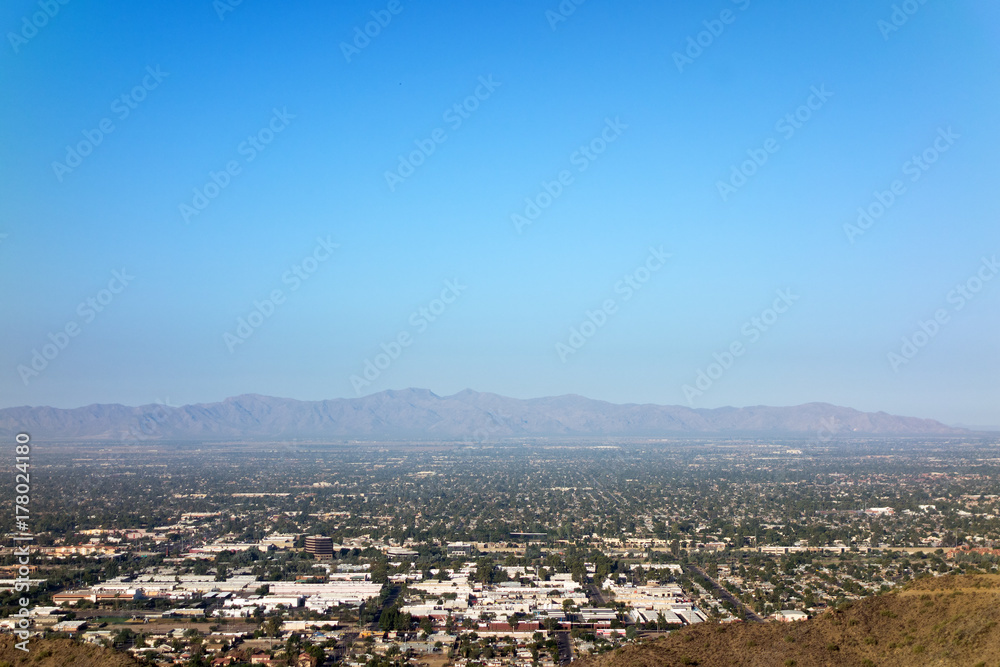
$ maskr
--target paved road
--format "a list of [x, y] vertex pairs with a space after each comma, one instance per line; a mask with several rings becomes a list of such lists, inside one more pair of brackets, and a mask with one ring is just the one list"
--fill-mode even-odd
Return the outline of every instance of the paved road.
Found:
[[556, 640], [558, 644], [559, 650], [560, 665], [565, 665], [569, 663], [573, 660], [573, 653], [572, 644], [569, 631], [558, 631], [556, 634]]
[[390, 590], [389, 594], [386, 598], [381, 609], [385, 609], [391, 607], [399, 596], [402, 590], [402, 586], [398, 584], [393, 584], [390, 586]]
[[[380, 630], [378, 622], [382, 612], [394, 604], [398, 598], [402, 590], [402, 586], [398, 584], [393, 584], [389, 586], [389, 592], [382, 604], [378, 606], [374, 615], [375, 620], [366, 626], [367, 630], [374, 631]], [[371, 601], [365, 603], [366, 605], [375, 604]]]
[[348, 632], [343, 635], [341, 640], [337, 642], [337, 646], [334, 648], [333, 655], [335, 660], [342, 661], [345, 659], [351, 646], [360, 634], [357, 632]]
[[601, 607], [607, 606], [607, 602], [600, 590], [595, 584], [585, 584], [585, 590], [589, 597], [593, 599]]
[[745, 620], [757, 622], [763, 622], [763, 619], [741, 601], [720, 585], [717, 581], [710, 577], [701, 569], [694, 565], [688, 564], [687, 569], [691, 572], [700, 575], [709, 581], [713, 588], [716, 595], [721, 598], [727, 600], [738, 609], [743, 609]]

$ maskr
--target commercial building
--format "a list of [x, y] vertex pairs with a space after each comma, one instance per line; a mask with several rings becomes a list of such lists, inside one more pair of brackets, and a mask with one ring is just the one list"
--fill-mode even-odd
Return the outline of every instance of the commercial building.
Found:
[[333, 556], [333, 542], [332, 538], [323, 536], [307, 536], [305, 546], [306, 552], [318, 557], [325, 557], [329, 558]]

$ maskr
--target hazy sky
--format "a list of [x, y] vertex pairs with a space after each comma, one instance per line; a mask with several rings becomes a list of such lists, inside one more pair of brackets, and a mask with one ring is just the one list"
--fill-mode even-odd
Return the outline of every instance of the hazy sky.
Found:
[[445, 2], [66, 2], [12, 1], [0, 8], [0, 280], [0, 405], [181, 404], [252, 392], [311, 400], [414, 386], [449, 395], [466, 387], [519, 397], [575, 393], [612, 401], [716, 406], [824, 402], [971, 424], [1000, 424], [1000, 307], [997, 159], [1000, 135], [1000, 9], [992, 2], [861, 1], [832, 3], [740, 2]]

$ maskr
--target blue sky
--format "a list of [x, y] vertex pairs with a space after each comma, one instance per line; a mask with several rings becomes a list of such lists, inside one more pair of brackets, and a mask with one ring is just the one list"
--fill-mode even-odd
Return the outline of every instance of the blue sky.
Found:
[[[555, 3], [303, 2], [281, 6], [247, 0], [233, 7], [213, 2], [101, 3], [73, 0], [64, 5], [14, 1], [0, 9], [0, 235], [0, 310], [0, 405], [179, 404], [256, 393], [307, 399], [346, 397], [415, 385], [446, 395], [468, 388], [520, 397], [575, 393], [612, 401], [694, 405], [788, 405], [817, 401], [969, 424], [1000, 424], [998, 331], [1000, 284], [990, 261], [999, 251], [996, 154], [1000, 143], [1000, 9], [986, 1], [909, 3], [865, 2], [790, 5], [776, 1], [672, 3], [607, 2]], [[895, 181], [898, 193], [867, 229], [855, 228], [859, 206], [876, 212]], [[791, 290], [794, 300], [772, 313], [777, 290]], [[649, 272], [650, 247], [671, 257]], [[263, 303], [278, 289], [280, 305]]]

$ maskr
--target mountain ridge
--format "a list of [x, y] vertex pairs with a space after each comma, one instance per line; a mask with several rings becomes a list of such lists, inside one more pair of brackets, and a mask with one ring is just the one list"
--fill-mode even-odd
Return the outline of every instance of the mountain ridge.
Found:
[[865, 412], [820, 402], [784, 407], [762, 406], [707, 408], [632, 403], [617, 404], [572, 394], [528, 399], [519, 399], [468, 389], [442, 397], [429, 390], [412, 388], [380, 392], [362, 397], [306, 401], [246, 393], [216, 402], [174, 406], [155, 404], [131, 407], [118, 404], [94, 404], [71, 409], [25, 406], [0, 409], [0, 434], [11, 436], [23, 429], [36, 438], [102, 440], [269, 440], [289, 438], [315, 439], [450, 440], [495, 440], [524, 437], [646, 437], [739, 435], [812, 437], [822, 441], [845, 436], [904, 436], [955, 437], [974, 433], [929, 419]]

